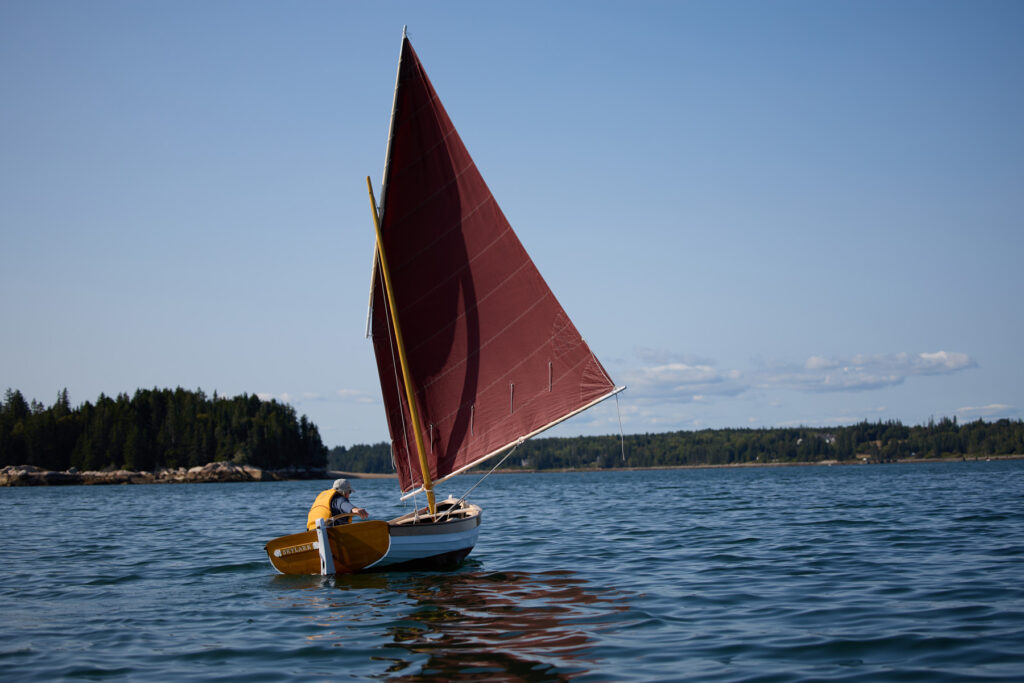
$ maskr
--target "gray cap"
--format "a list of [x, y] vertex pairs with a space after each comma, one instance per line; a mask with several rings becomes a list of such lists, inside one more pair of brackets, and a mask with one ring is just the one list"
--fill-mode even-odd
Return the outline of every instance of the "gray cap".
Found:
[[350, 484], [346, 478], [336, 479], [333, 484], [333, 488], [343, 493], [348, 493], [352, 492], [352, 488]]

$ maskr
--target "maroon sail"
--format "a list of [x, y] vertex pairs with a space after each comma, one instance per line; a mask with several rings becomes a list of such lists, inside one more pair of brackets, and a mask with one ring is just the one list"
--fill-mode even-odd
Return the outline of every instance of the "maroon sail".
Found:
[[453, 126], [408, 40], [403, 39], [382, 197], [381, 235], [421, 424], [413, 426], [406, 403], [398, 352], [379, 267], [375, 267], [371, 303], [371, 330], [400, 486], [405, 491], [423, 484], [413, 430], [421, 430], [432, 481], [441, 480], [505, 450], [616, 392], [615, 386], [547, 286], [502, 213]]

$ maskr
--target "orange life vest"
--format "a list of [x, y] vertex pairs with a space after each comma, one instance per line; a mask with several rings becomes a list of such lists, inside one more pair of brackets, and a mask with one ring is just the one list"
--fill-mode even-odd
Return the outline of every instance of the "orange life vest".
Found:
[[330, 519], [333, 515], [331, 508], [331, 503], [334, 497], [340, 493], [337, 490], [332, 488], [321, 492], [316, 498], [308, 514], [307, 523], [307, 531], [316, 528], [316, 520], [321, 519]]

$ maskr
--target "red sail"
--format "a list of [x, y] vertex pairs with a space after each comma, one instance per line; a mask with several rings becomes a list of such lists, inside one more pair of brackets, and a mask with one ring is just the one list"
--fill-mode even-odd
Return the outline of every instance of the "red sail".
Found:
[[422, 484], [413, 428], [421, 431], [434, 482], [484, 459], [614, 393], [615, 386], [547, 286], [499, 208], [444, 109], [407, 38], [403, 40], [381, 217], [381, 233], [421, 424], [412, 425], [404, 397], [398, 354], [379, 269], [375, 272], [372, 296], [372, 334], [395, 460], [403, 492]]

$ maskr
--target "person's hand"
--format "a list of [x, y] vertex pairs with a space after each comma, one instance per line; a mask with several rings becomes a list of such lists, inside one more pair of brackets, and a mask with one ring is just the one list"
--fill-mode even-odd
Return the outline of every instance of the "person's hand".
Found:
[[355, 511], [359, 516], [360, 518], [364, 520], [368, 518], [369, 515], [368, 512], [364, 509], [361, 508]]

